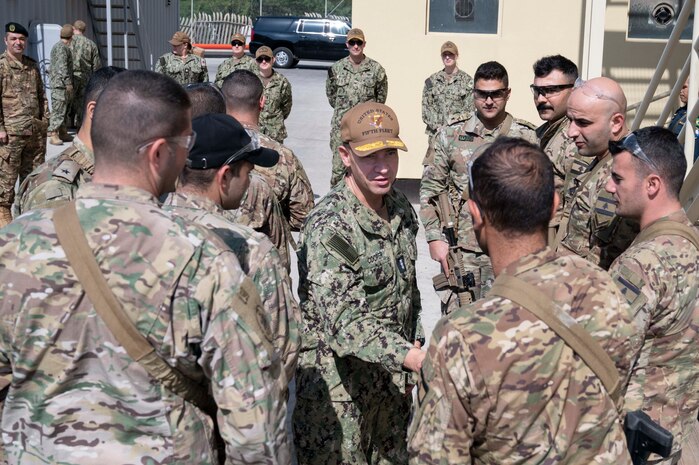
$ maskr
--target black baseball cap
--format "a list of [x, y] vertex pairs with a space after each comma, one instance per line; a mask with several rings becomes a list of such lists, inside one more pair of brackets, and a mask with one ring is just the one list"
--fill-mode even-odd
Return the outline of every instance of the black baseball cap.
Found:
[[189, 154], [186, 164], [189, 169], [209, 169], [216, 168], [242, 160], [247, 160], [256, 165], [264, 167], [274, 166], [278, 161], [280, 155], [276, 151], [260, 146], [259, 139], [256, 134], [250, 135], [238, 121], [229, 115], [220, 113], [210, 113], [196, 117], [192, 122], [192, 127], [197, 136], [195, 143]]

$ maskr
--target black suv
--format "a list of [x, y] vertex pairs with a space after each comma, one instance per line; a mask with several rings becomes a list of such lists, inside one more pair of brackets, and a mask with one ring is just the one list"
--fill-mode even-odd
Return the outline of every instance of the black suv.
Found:
[[257, 19], [253, 25], [250, 46], [250, 51], [254, 55], [258, 48], [265, 45], [271, 48], [275, 56], [275, 66], [282, 68], [289, 68], [295, 66], [300, 59], [309, 60], [337, 60], [347, 56], [349, 52], [345, 46], [346, 36], [351, 27], [346, 22], [337, 20], [287, 16], [262, 16]]

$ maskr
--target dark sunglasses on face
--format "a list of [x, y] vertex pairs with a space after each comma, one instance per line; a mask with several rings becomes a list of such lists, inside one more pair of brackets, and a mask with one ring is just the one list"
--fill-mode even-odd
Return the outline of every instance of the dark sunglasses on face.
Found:
[[635, 133], [632, 132], [619, 141], [609, 141], [608, 146], [609, 150], [612, 155], [615, 155], [624, 151], [627, 151], [640, 160], [655, 170], [657, 170], [657, 168], [653, 161], [649, 159], [638, 143]]
[[507, 96], [508, 88], [499, 89], [490, 91], [475, 89], [473, 90], [474, 98], [481, 100], [487, 100], [489, 97], [493, 100], [501, 99]]
[[242, 42], [238, 41], [232, 41], [232, 46], [236, 47], [237, 46], [243, 46], [244, 44]]
[[261, 57], [257, 57], [256, 60], [259, 63], [266, 62], [270, 62], [271, 60], [271, 58], [266, 56], [259, 56]]
[[551, 85], [545, 86], [540, 86], [530, 85], [530, 88], [535, 98], [540, 95], [544, 97], [552, 96], [556, 95], [562, 91], [569, 88], [573, 88], [575, 84], [572, 83], [570, 84]]
[[363, 44], [363, 41], [354, 39], [351, 40], [347, 42], [351, 46], [360, 46], [360, 48]]

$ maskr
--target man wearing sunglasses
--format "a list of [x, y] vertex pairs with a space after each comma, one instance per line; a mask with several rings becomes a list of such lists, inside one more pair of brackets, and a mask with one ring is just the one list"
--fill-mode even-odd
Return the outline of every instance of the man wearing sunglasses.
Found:
[[[424, 225], [432, 259], [439, 262], [445, 275], [455, 272], [449, 269], [448, 260], [449, 245], [444, 238], [442, 227], [447, 214], [440, 209], [439, 195], [445, 192], [449, 193], [456, 219], [455, 230], [461, 257], [462, 271], [473, 273], [475, 285], [472, 290], [476, 300], [484, 295], [493, 279], [490, 262], [478, 245], [473, 234], [471, 218], [465, 207], [469, 183], [466, 168], [469, 162], [476, 158], [485, 145], [493, 141], [499, 136], [517, 137], [535, 143], [537, 139], [534, 126], [530, 123], [513, 117], [505, 109], [510, 95], [509, 80], [506, 69], [498, 62], [491, 61], [480, 65], [475, 73], [474, 98], [476, 113], [467, 113], [454, 117], [451, 124], [440, 129], [426, 155], [420, 189], [420, 218]], [[456, 309], [460, 305], [453, 289], [437, 289], [442, 305], [442, 312], [446, 314]]]
[[377, 62], [364, 54], [366, 42], [363, 30], [354, 28], [348, 31], [346, 45], [349, 51], [349, 56], [338, 61], [329, 69], [326, 84], [326, 93], [330, 106], [334, 109], [331, 122], [330, 143], [332, 158], [332, 173], [330, 183], [332, 187], [344, 178], [345, 168], [341, 161], [338, 149], [342, 143], [340, 133], [340, 125], [342, 118], [347, 111], [362, 102], [373, 101], [380, 103], [385, 103], [388, 90], [388, 82], [384, 68]]
[[[15, 373], [2, 414], [3, 452], [10, 463], [22, 462], [29, 454], [39, 463], [75, 462], [124, 463], [219, 463], [213, 422], [217, 423], [229, 463], [277, 463], [283, 456], [286, 431], [282, 416], [276, 413], [282, 393], [272, 374], [281, 371], [280, 361], [271, 356], [256, 316], [261, 306], [260, 298], [230, 249], [214, 233], [162, 211], [157, 197], [172, 190], [196, 138], [191, 126], [189, 98], [180, 84], [155, 72], [136, 70], [115, 75], [100, 96], [93, 116], [92, 139], [95, 157], [93, 182], [82, 184], [74, 201], [56, 209], [39, 209], [22, 216], [0, 233], [0, 373]], [[25, 443], [6, 435], [10, 432], [29, 441]]]
[[630, 245], [638, 231], [638, 225], [633, 221], [616, 215], [616, 200], [604, 190], [612, 168], [612, 157], [608, 147], [610, 141], [618, 141], [629, 133], [625, 122], [626, 98], [619, 84], [610, 78], [600, 77], [582, 83], [573, 90], [568, 102], [567, 116], [570, 122], [567, 134], [575, 144], [579, 154], [591, 161], [586, 170], [574, 177], [566, 194], [567, 201], [554, 245], [557, 250], [577, 254], [605, 269]]
[[446, 41], [441, 48], [441, 57], [444, 68], [425, 80], [422, 97], [422, 118], [426, 126], [426, 132], [430, 138], [430, 142], [441, 126], [448, 124], [453, 116], [473, 111], [473, 78], [464, 71], [458, 68], [457, 63], [459, 54], [457, 46], [452, 41]]
[[578, 75], [578, 68], [572, 61], [561, 55], [554, 55], [541, 58], [533, 64], [534, 78], [533, 83], [530, 87], [533, 95], [535, 105], [541, 119], [546, 122], [536, 130], [540, 146], [549, 157], [554, 165], [554, 173], [557, 191], [561, 199], [558, 212], [550, 223], [550, 241], [554, 238], [559, 226], [566, 201], [566, 193], [574, 177], [584, 171], [589, 163], [589, 159], [578, 156], [577, 149], [573, 141], [568, 137], [567, 132], [570, 122], [566, 115], [568, 101]]
[[287, 136], [287, 133], [284, 122], [291, 112], [292, 104], [292, 92], [291, 85], [287, 78], [273, 69], [275, 59], [272, 50], [266, 46], [261, 46], [256, 53], [256, 60], [258, 67], [258, 74], [263, 85], [264, 95], [264, 105], [259, 117], [260, 131], [281, 144]]
[[254, 73], [257, 74], [259, 71], [256, 61], [250, 56], [245, 53], [245, 45], [246, 39], [244, 35], [240, 33], [235, 33], [231, 36], [232, 56], [221, 63], [218, 68], [215, 79], [215, 83], [220, 89], [222, 86], [223, 80], [234, 71], [238, 69], [245, 69]]
[[682, 463], [695, 464], [697, 457], [686, 457], [684, 445], [699, 444], [697, 417], [699, 406], [699, 283], [697, 268], [699, 262], [699, 233], [688, 218], [679, 201], [679, 196], [687, 166], [683, 149], [671, 131], [657, 127], [648, 127], [633, 132], [621, 140], [608, 143], [613, 159], [611, 175], [606, 184], [606, 189], [617, 203], [616, 214], [639, 222], [641, 230], [633, 244], [615, 260], [609, 270], [635, 314], [643, 344], [638, 360], [633, 367], [623, 407], [629, 412], [641, 409], [674, 436], [672, 455], [665, 463], [673, 464], [682, 453]]

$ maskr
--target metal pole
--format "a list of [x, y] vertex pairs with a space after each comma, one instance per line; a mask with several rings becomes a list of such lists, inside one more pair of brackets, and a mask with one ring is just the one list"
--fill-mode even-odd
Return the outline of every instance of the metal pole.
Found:
[[259, 12], [259, 16], [262, 16], [262, 0], [260, 0], [259, 7], [260, 8]]
[[601, 76], [602, 72], [605, 27], [606, 5], [606, 0], [588, 0], [586, 3], [585, 26], [583, 52], [582, 75], [584, 79], [588, 79]]
[[664, 126], [670, 113], [674, 110], [679, 93], [684, 82], [687, 78], [689, 74], [689, 69], [691, 58], [689, 54], [684, 64], [677, 81], [670, 92], [668, 101], [665, 105], [655, 125], [658, 126]]
[[128, 32], [127, 9], [126, 0], [124, 0], [123, 5], [124, 32], [123, 36], [124, 48], [124, 68], [129, 70], [128, 39]]
[[112, 9], [111, 0], [106, 0], [106, 12], [107, 34], [107, 61], [109, 66], [113, 66], [112, 34], [112, 16], [111, 18]]
[[685, 140], [684, 147], [688, 168], [692, 166], [694, 160], [696, 121], [699, 111], [699, 105], [697, 102], [697, 96], [699, 92], [699, 16], [695, 2], [693, 29], [692, 46], [690, 52], [690, 67], [688, 93], [688, 105], [687, 120], [685, 123]]
[[190, 17], [191, 18], [193, 19], [194, 13], [194, 0], [191, 0], [191, 4]]
[[632, 131], [639, 128], [650, 104], [651, 100], [664, 73], [667, 67], [667, 63], [679, 41], [682, 31], [687, 23], [690, 12], [693, 8], [694, 4], [694, 0], [688, 0], [683, 6], [657, 66], [655, 72], [646, 92], [641, 105], [636, 113], [631, 126]]
[[324, 18], [327, 18], [328, 15], [327, 0], [325, 0], [324, 14]]

